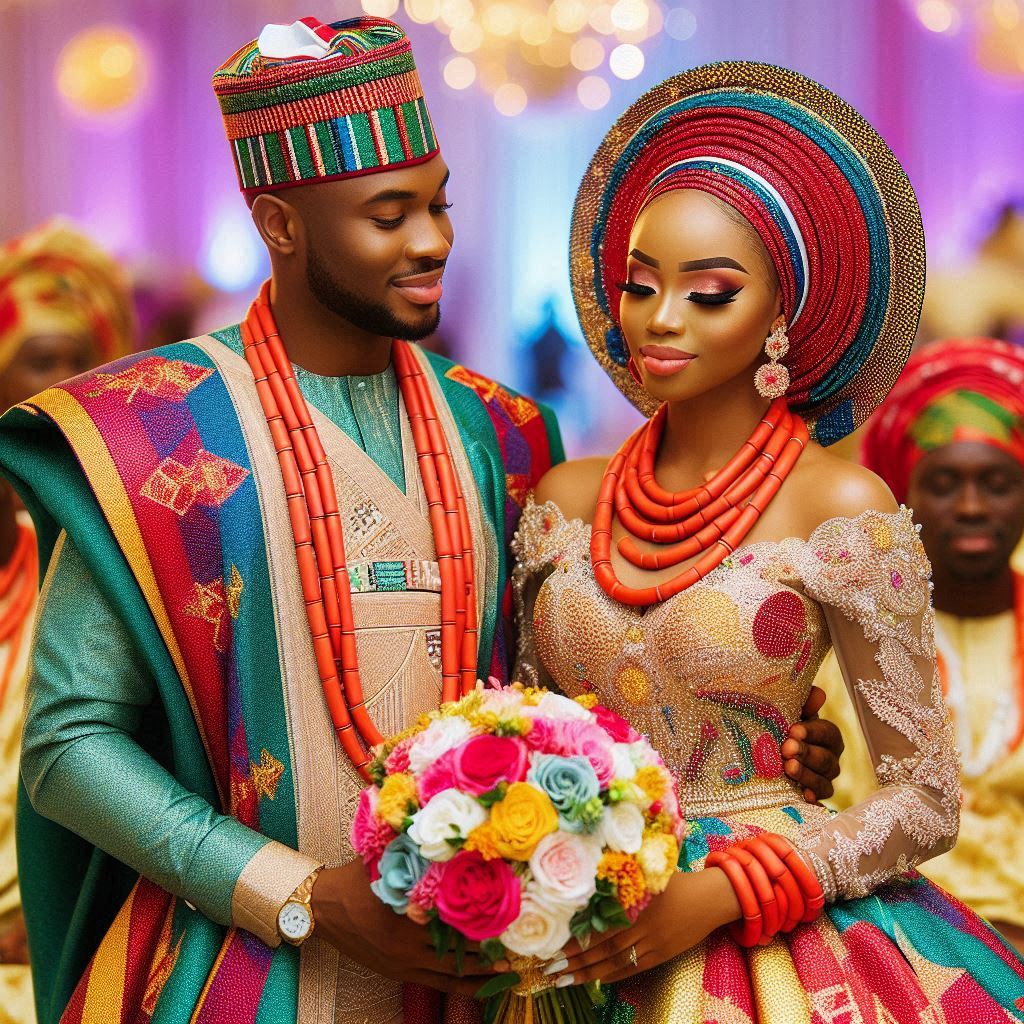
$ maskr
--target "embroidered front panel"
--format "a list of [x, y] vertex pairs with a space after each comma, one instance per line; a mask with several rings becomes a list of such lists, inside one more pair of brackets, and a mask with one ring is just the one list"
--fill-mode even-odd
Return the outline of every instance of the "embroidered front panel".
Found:
[[799, 840], [830, 895], [860, 895], [947, 847], [956, 833], [958, 784], [956, 751], [934, 669], [933, 619], [929, 607], [928, 565], [908, 511], [895, 514], [870, 513], [826, 523], [808, 539], [757, 543], [740, 548], [705, 579], [664, 604], [641, 610], [614, 603], [595, 582], [589, 559], [590, 527], [578, 520], [567, 522], [553, 504], [528, 503], [513, 545], [519, 559], [514, 583], [521, 609], [536, 595], [521, 638], [520, 661], [528, 678], [530, 645], [556, 684], [571, 696], [590, 691], [648, 735], [680, 779], [688, 816], [745, 815], [756, 809], [803, 803], [800, 790], [783, 772], [780, 748], [791, 724], [798, 720], [820, 662], [834, 641], [864, 718], [882, 789], [868, 802], [836, 818], [809, 817]]

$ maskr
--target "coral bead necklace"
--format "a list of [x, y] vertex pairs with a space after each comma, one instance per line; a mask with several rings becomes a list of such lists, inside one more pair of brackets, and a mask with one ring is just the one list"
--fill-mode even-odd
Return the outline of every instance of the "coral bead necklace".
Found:
[[[331, 468], [276, 326], [269, 301], [269, 281], [263, 285], [242, 326], [244, 350], [272, 436], [284, 482], [302, 589], [322, 688], [339, 743], [365, 779], [371, 748], [384, 739], [366, 711], [358, 660], [354, 619], [341, 520]], [[476, 686], [477, 627], [472, 536], [467, 506], [428, 382], [409, 344], [395, 340], [392, 355], [400, 390], [407, 410], [427, 502], [441, 578], [442, 701], [452, 701]]]
[[[683, 492], [668, 492], [655, 480], [654, 463], [667, 418], [667, 404], [625, 442], [605, 471], [595, 511], [591, 540], [591, 556], [596, 580], [610, 597], [626, 605], [647, 606], [667, 600], [705, 577], [742, 543], [797, 462], [809, 439], [805, 423], [789, 410], [785, 398], [776, 399], [736, 455], [704, 484]], [[617, 543], [617, 550], [631, 564], [646, 570], [662, 570], [701, 555], [696, 562], [674, 577], [652, 587], [632, 588], [619, 581], [611, 562], [612, 525], [615, 514], [628, 534]], [[652, 552], [639, 549], [636, 538], [664, 546]]]

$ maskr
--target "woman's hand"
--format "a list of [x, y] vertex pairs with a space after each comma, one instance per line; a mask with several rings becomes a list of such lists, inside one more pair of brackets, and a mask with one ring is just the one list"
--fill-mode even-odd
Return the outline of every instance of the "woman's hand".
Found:
[[670, 960], [695, 946], [718, 928], [740, 918], [741, 911], [730, 883], [721, 868], [712, 868], [690, 873], [676, 872], [664, 893], [655, 897], [631, 927], [597, 937], [586, 950], [580, 950], [575, 943], [570, 948], [571, 954], [559, 973], [558, 985], [582, 984], [596, 980], [606, 983], [616, 982]]

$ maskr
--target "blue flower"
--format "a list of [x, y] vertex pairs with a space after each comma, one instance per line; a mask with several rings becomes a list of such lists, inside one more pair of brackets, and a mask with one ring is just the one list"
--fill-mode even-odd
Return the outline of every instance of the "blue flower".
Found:
[[404, 914], [408, 905], [409, 893], [422, 878], [429, 864], [419, 853], [417, 844], [404, 832], [396, 838], [385, 848], [379, 863], [380, 878], [371, 883], [371, 888], [380, 900], [392, 908], [396, 913]]
[[581, 756], [565, 757], [557, 755], [535, 755], [526, 779], [547, 794], [558, 813], [561, 827], [576, 834], [584, 830], [583, 812], [591, 801], [599, 796], [600, 784], [590, 761]]

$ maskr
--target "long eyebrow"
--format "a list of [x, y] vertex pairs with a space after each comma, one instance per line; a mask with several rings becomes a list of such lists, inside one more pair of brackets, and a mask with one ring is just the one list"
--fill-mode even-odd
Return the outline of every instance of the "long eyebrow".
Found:
[[660, 262], [656, 259], [642, 252], [641, 250], [634, 248], [629, 255], [638, 260], [638, 261], [656, 269], [660, 269]]
[[[412, 200], [417, 198], [417, 193], [412, 191], [392, 189], [381, 192], [373, 196], [364, 203], [365, 206], [391, 201], [403, 201]], [[435, 194], [445, 188], [451, 176], [450, 168], [446, 173], [442, 181], [435, 191]]]
[[734, 269], [744, 273], [749, 273], [741, 264], [730, 258], [724, 256], [691, 261], [681, 262], [678, 268], [680, 272], [689, 272], [723, 268]]

